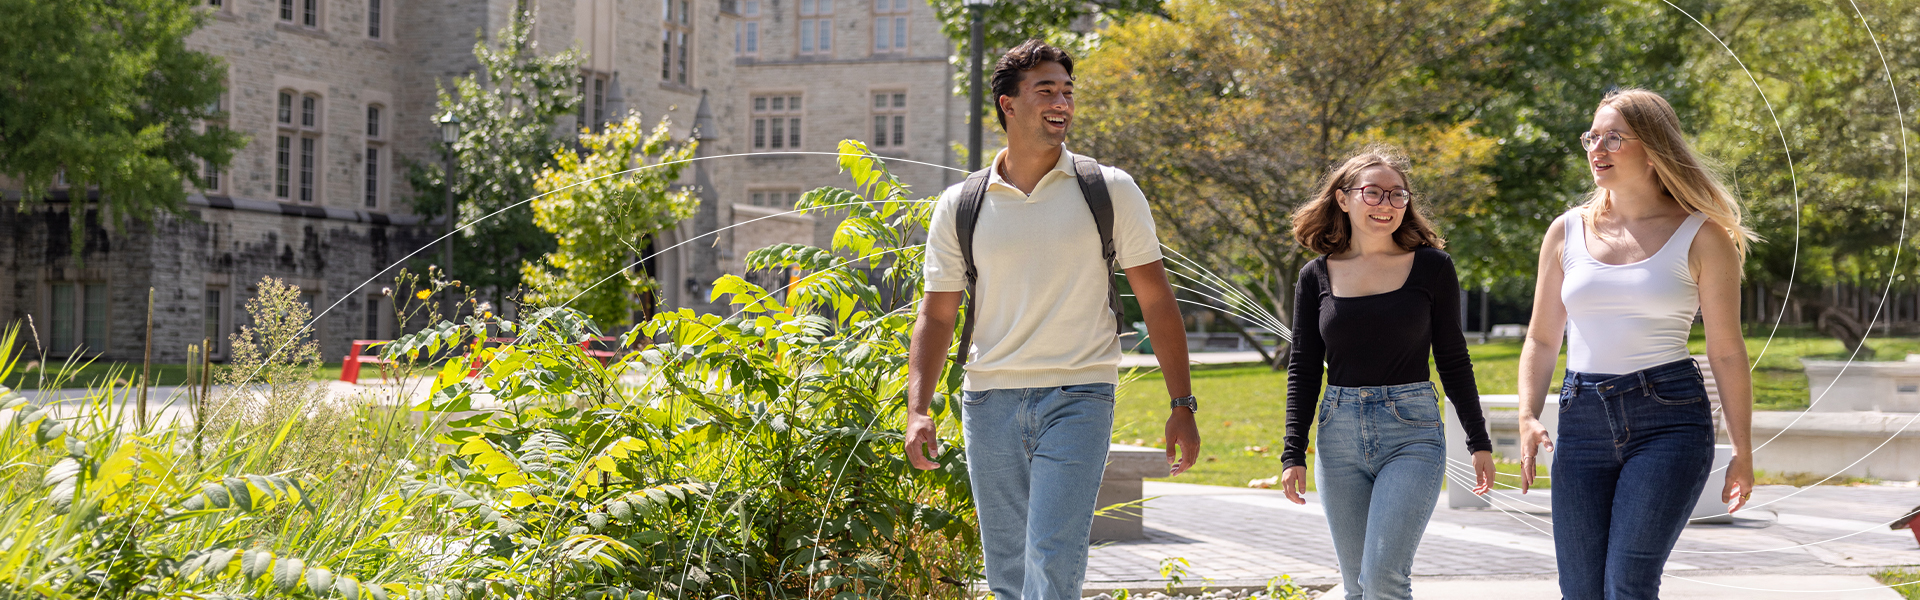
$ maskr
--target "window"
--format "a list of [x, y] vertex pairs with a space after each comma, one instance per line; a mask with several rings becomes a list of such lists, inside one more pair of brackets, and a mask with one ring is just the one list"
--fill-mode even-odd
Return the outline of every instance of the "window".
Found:
[[803, 55], [830, 55], [832, 50], [833, 0], [799, 0], [800, 7], [799, 34], [799, 53]]
[[382, 23], [381, 18], [381, 0], [368, 0], [368, 38], [377, 39], [381, 38], [381, 27]]
[[366, 137], [377, 139], [381, 137], [381, 107], [378, 105], [369, 105], [367, 109]]
[[302, 203], [310, 203], [314, 201], [315, 175], [315, 138], [302, 136], [299, 141], [300, 147], [299, 199]]
[[908, 16], [908, 0], [874, 0], [874, 53], [905, 52], [907, 48]]
[[906, 100], [906, 92], [875, 92], [873, 96], [873, 116], [874, 136], [871, 146], [876, 149], [881, 148], [903, 149], [905, 142]]
[[[213, 99], [204, 109], [204, 116], [203, 127], [206, 132], [213, 132], [227, 126], [224, 102], [224, 92]], [[204, 192], [218, 192], [222, 189], [221, 184], [222, 180], [220, 167], [203, 159], [201, 176], [205, 181]]]
[[365, 184], [364, 207], [369, 208], [375, 208], [379, 207], [381, 162], [381, 148], [377, 146], [368, 146], [365, 151]]
[[218, 192], [221, 188], [221, 170], [217, 165], [211, 162], [203, 161], [203, 170], [202, 175], [206, 182], [206, 186], [203, 191], [212, 192]]
[[380, 330], [380, 304], [381, 298], [377, 296], [368, 296], [364, 302], [364, 339], [374, 340], [381, 339]]
[[801, 142], [801, 96], [797, 94], [756, 96], [752, 98], [752, 148], [757, 151], [788, 149], [799, 149]]
[[790, 208], [796, 204], [802, 193], [794, 189], [789, 191], [755, 191], [750, 194], [750, 203], [754, 206], [760, 206]]
[[220, 288], [207, 288], [204, 293], [204, 307], [203, 314], [204, 334], [211, 356], [223, 356], [223, 343], [224, 290]]
[[289, 179], [290, 175], [291, 149], [291, 137], [283, 134], [276, 137], [276, 164], [275, 197], [284, 199], [289, 197], [290, 193]]
[[737, 55], [746, 56], [754, 56], [758, 54], [759, 44], [759, 0], [742, 0], [740, 13], [742, 20], [736, 24], [735, 49]]
[[[319, 96], [311, 93], [298, 95], [297, 126], [294, 117], [295, 90], [283, 90], [278, 94], [279, 108], [279, 129], [275, 145], [275, 197], [282, 199], [297, 199], [301, 202], [311, 203], [316, 201], [318, 194], [317, 166], [319, 158], [323, 107]], [[370, 111], [370, 121], [375, 115]]]
[[207, 6], [217, 8], [221, 8], [224, 4], [224, 0], [207, 0]]
[[308, 28], [318, 28], [320, 21], [320, 5], [319, 0], [279, 0], [279, 20], [284, 23], [293, 24], [297, 22], [300, 26]]
[[63, 355], [78, 352], [100, 353], [107, 347], [108, 304], [107, 286], [97, 283], [54, 283], [51, 290], [51, 346], [54, 353]]
[[692, 33], [689, 4], [687, 0], [662, 0], [663, 8], [662, 70], [661, 81], [685, 85], [689, 85], [688, 67], [690, 63], [688, 41]]
[[605, 101], [611, 79], [605, 74], [587, 72], [579, 76], [579, 93], [581, 97], [578, 119], [580, 127], [589, 127], [596, 131], [600, 130], [602, 124], [608, 117], [605, 111]]

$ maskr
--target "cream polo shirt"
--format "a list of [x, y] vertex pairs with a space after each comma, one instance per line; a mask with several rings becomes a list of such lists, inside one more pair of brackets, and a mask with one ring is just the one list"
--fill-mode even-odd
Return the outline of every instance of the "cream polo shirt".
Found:
[[[1108, 303], [1109, 283], [1096, 224], [1073, 171], [1073, 156], [1063, 146], [1060, 159], [1028, 196], [1004, 180], [999, 172], [1006, 151], [997, 154], [975, 231], [973, 249], [978, 275], [974, 344], [963, 387], [967, 391], [1060, 386], [1093, 383], [1116, 383], [1121, 347]], [[1118, 266], [1124, 270], [1163, 259], [1147, 201], [1132, 177], [1117, 168], [1101, 166], [1114, 210], [1114, 236]], [[929, 226], [929, 241], [924, 266], [926, 292], [961, 292], [966, 290], [965, 268], [954, 223], [963, 183], [945, 189], [936, 206]]]

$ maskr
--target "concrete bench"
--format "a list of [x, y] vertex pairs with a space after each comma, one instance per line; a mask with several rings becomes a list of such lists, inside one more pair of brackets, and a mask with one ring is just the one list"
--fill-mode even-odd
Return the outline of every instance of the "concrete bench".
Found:
[[[1106, 467], [1097, 497], [1096, 507], [1101, 508], [1138, 501], [1143, 497], [1141, 481], [1145, 478], [1162, 478], [1170, 475], [1170, 469], [1162, 449], [1111, 443]], [[1094, 517], [1090, 534], [1091, 541], [1119, 541], [1143, 539], [1144, 506], [1135, 506]]]

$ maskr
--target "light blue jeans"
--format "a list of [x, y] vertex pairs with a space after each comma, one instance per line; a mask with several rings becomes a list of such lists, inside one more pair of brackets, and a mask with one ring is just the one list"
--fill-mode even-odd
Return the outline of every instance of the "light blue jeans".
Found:
[[1316, 445], [1316, 481], [1340, 565], [1347, 600], [1401, 600], [1410, 598], [1412, 562], [1440, 491], [1446, 464], [1440, 408], [1431, 382], [1389, 386], [1361, 387], [1328, 386], [1319, 412]]
[[962, 416], [970, 480], [978, 515], [988, 588], [997, 600], [1079, 600], [1085, 575], [1091, 522], [1106, 461], [1113, 420], [1114, 385], [1101, 383], [1044, 388], [1004, 389], [964, 393]]

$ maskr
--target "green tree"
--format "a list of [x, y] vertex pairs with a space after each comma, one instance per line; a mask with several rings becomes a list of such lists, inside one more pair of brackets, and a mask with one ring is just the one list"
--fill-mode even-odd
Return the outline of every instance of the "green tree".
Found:
[[1498, 183], [1494, 194], [1480, 203], [1456, 208], [1460, 218], [1450, 218], [1445, 234], [1453, 245], [1473, 250], [1454, 255], [1465, 284], [1492, 286], [1500, 297], [1531, 297], [1539, 242], [1551, 220], [1581, 200], [1593, 186], [1576, 137], [1590, 126], [1594, 109], [1607, 90], [1616, 87], [1642, 87], [1660, 92], [1673, 104], [1685, 123], [1693, 120], [1695, 90], [1686, 66], [1693, 55], [1683, 40], [1703, 35], [1683, 13], [1658, 0], [1570, 0], [1551, 2], [1504, 2], [1497, 4], [1498, 15], [1511, 25], [1494, 34], [1492, 56], [1442, 65], [1442, 73], [1470, 81], [1491, 91], [1443, 116], [1445, 120], [1474, 119], [1476, 134], [1497, 141], [1494, 158], [1481, 169]]
[[[462, 133], [452, 149], [456, 172], [453, 193], [457, 203], [458, 226], [471, 226], [455, 236], [454, 265], [447, 266], [449, 275], [497, 300], [521, 284], [520, 264], [554, 250], [554, 235], [534, 225], [532, 208], [517, 204], [533, 197], [535, 176], [552, 165], [553, 156], [570, 141], [555, 135], [557, 118], [572, 113], [580, 104], [575, 85], [583, 55], [571, 49], [552, 55], [541, 55], [533, 39], [534, 13], [524, 12], [497, 35], [499, 47], [490, 49], [484, 38], [475, 44], [474, 54], [484, 71], [455, 79], [452, 90], [441, 88], [436, 114], [452, 113], [462, 122]], [[447, 174], [440, 160], [412, 162], [407, 177], [416, 193], [414, 211], [427, 216], [443, 216]]]
[[[1702, 108], [1701, 146], [1724, 163], [1751, 213], [1751, 226], [1767, 240], [1755, 246], [1746, 268], [1749, 279], [1778, 298], [1791, 298], [1790, 307], [1817, 329], [1870, 356], [1871, 349], [1861, 345], [1882, 293], [1890, 283], [1897, 292], [1913, 289], [1918, 231], [1911, 152], [1920, 148], [1920, 114], [1913, 102], [1913, 82], [1920, 79], [1920, 60], [1912, 49], [1920, 36], [1920, 11], [1908, 0], [1857, 3], [1828, 6], [1774, 0], [1723, 6], [1701, 18], [1727, 44], [1728, 50], [1702, 35], [1690, 43], [1701, 95], [1717, 101]], [[1821, 292], [1821, 287], [1843, 286], [1840, 299]], [[1769, 317], [1780, 307], [1766, 306]]]
[[[204, 186], [199, 161], [225, 166], [234, 150], [245, 145], [244, 137], [227, 129], [201, 126], [225, 88], [219, 58], [185, 48], [185, 39], [209, 18], [191, 0], [0, 0], [0, 28], [11, 41], [0, 45], [0, 174], [21, 182], [23, 210], [38, 205], [61, 172], [79, 199], [90, 189], [99, 190], [100, 224], [114, 228], [124, 216], [145, 222], [160, 211], [179, 212], [187, 195], [183, 182]], [[85, 243], [85, 211], [76, 204], [69, 214], [73, 255], [78, 258]]]
[[665, 118], [647, 133], [638, 113], [630, 113], [623, 121], [609, 124], [603, 132], [582, 134], [584, 156], [564, 149], [554, 154], [552, 167], [541, 172], [535, 183], [535, 192], [543, 194], [531, 204], [535, 225], [556, 238], [558, 247], [537, 262], [527, 261], [520, 266], [523, 279], [533, 291], [527, 300], [543, 306], [567, 305], [588, 315], [604, 328], [630, 324], [640, 295], [657, 287], [657, 282], [629, 267], [643, 250], [645, 238], [693, 215], [699, 201], [688, 189], [672, 189], [698, 141], [689, 140], [675, 147]]
[[1443, 77], [1442, 65], [1486, 61], [1493, 33], [1507, 26], [1486, 3], [1468, 0], [1380, 6], [1369, 2], [1266, 3], [1247, 0], [1177, 0], [1166, 5], [1172, 19], [1141, 19], [1110, 27], [1078, 73], [1081, 90], [1074, 144], [1090, 154], [1128, 170], [1153, 202], [1164, 242], [1199, 264], [1224, 274], [1230, 291], [1246, 299], [1236, 312], [1266, 312], [1286, 323], [1297, 269], [1312, 256], [1291, 240], [1291, 213], [1311, 199], [1315, 182], [1347, 152], [1370, 143], [1388, 142], [1412, 154], [1418, 202], [1446, 225], [1458, 206], [1472, 206], [1491, 196], [1493, 182], [1478, 170], [1491, 158], [1493, 142], [1472, 132], [1471, 123], [1442, 120], [1452, 108], [1477, 100], [1486, 91], [1457, 77]]

